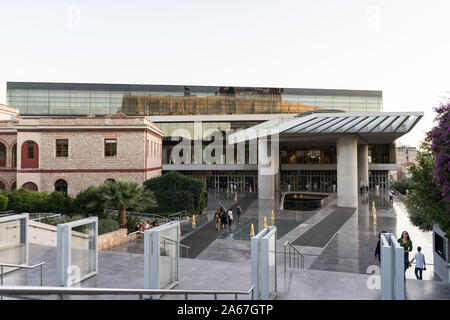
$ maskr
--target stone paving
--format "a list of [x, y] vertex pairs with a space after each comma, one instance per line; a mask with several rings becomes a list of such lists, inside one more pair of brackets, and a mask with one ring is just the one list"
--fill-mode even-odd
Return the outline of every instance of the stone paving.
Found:
[[[373, 255], [378, 237], [378, 232], [383, 230], [399, 236], [403, 230], [407, 230], [410, 234], [414, 247], [421, 246], [428, 262], [432, 263], [432, 244], [431, 233], [423, 232], [410, 224], [404, 204], [396, 198], [393, 204], [389, 204], [385, 195], [371, 194], [368, 202], [362, 203], [357, 211], [327, 243], [324, 247], [297, 247], [305, 256], [305, 269], [284, 268], [283, 245], [285, 241], [293, 241], [329, 215], [336, 207], [336, 201], [332, 197], [328, 206], [317, 212], [292, 212], [279, 210], [280, 202], [267, 200], [257, 200], [246, 210], [245, 217], [254, 223], [255, 233], [262, 229], [265, 216], [270, 225], [271, 210], [275, 210], [275, 222], [283, 221], [277, 243], [277, 271], [278, 299], [380, 299], [380, 290], [370, 289], [367, 284], [370, 276], [366, 271], [369, 266], [378, 264]], [[248, 290], [251, 285], [250, 252], [250, 243], [247, 236], [235, 236], [232, 229], [228, 237], [215, 239], [196, 259], [181, 259], [180, 283], [176, 289], [231, 290]], [[82, 282], [82, 287], [133, 288], [143, 288], [143, 255], [125, 252], [99, 251], [99, 274]], [[442, 282], [415, 280], [413, 268], [407, 270], [406, 299], [450, 299], [450, 285]], [[56, 248], [30, 245], [30, 264], [46, 261], [44, 272], [44, 285], [56, 285]], [[23, 271], [10, 272], [5, 278], [5, 285], [39, 285], [39, 270]], [[373, 219], [370, 207], [374, 200], [377, 210], [377, 225], [373, 226]], [[90, 299], [136, 299], [130, 296], [90, 297]], [[438, 280], [433, 277], [432, 266], [429, 265], [423, 279]], [[184, 298], [185, 297], [166, 296], [162, 299]], [[198, 296], [197, 299], [211, 299], [211, 296]], [[233, 297], [222, 296], [218, 299], [228, 299]], [[241, 234], [248, 230], [240, 230]], [[242, 226], [248, 226], [242, 221]], [[241, 299], [248, 298], [242, 295]]]

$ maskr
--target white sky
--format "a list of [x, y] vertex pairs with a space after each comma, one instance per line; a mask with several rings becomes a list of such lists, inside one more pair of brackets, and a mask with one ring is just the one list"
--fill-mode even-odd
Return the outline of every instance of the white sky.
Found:
[[117, 1], [16, 0], [7, 2], [2, 0], [0, 4], [0, 103], [6, 103], [6, 81], [19, 81], [215, 85], [349, 89], [383, 90], [384, 111], [425, 111], [425, 116], [414, 131], [398, 140], [401, 144], [417, 145], [423, 137], [423, 132], [431, 129], [433, 116], [432, 107], [437, 105], [441, 96], [450, 96], [450, 0], [421, 1], [407, 0], [369, 1], [365, 0], [255, 1], [172, 0], [158, 1], [139, 0]]

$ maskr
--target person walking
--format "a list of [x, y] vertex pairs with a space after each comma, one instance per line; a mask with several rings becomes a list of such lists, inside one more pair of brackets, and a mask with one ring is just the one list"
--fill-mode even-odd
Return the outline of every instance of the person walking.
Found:
[[227, 226], [227, 212], [226, 210], [222, 210], [220, 215], [221, 217], [221, 225], [222, 229], [225, 229]]
[[393, 192], [392, 187], [389, 191], [389, 202], [392, 203], [393, 203], [394, 190]]
[[409, 252], [411, 252], [413, 248], [412, 242], [407, 231], [403, 231], [402, 234], [401, 238], [398, 239], [398, 241], [401, 247], [403, 247], [404, 251], [404, 271], [406, 272], [410, 265], [409, 260]]
[[226, 217], [227, 218], [227, 222], [228, 226], [231, 226], [231, 221], [232, 223], [231, 219], [232, 213], [231, 207], [230, 209], [228, 209]]
[[236, 209], [237, 223], [238, 225], [240, 222], [240, 217], [242, 213], [242, 209], [240, 205], [239, 203]]
[[385, 231], [381, 231], [378, 235], [378, 239], [375, 251], [375, 259], [379, 259], [378, 260], [381, 265], [381, 234], [384, 233], [388, 233]]
[[419, 246], [418, 245], [417, 250], [418, 252], [416, 253], [410, 263], [411, 264], [416, 260], [415, 274], [417, 279], [420, 280], [422, 280], [422, 273], [425, 269], [426, 271], [426, 266], [424, 254], [421, 253], [421, 247]]
[[228, 214], [228, 224], [230, 228], [231, 231], [231, 227], [233, 220], [233, 213], [231, 209], [229, 209]]
[[214, 217], [216, 228], [217, 231], [220, 231], [220, 210], [217, 210]]

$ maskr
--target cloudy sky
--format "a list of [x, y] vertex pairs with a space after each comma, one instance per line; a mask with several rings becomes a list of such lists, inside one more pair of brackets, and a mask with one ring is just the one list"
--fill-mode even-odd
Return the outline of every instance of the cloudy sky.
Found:
[[2, 44], [0, 51], [0, 103], [6, 103], [6, 81], [19, 81], [218, 85], [383, 90], [384, 111], [425, 111], [425, 117], [413, 132], [399, 140], [400, 144], [417, 145], [432, 125], [433, 114], [432, 107], [437, 105], [443, 96], [450, 96], [450, 18], [450, 0], [418, 1], [410, 0], [380, 1], [370, 0], [251, 1], [177, 0], [151, 1], [138, 0], [118, 1], [15, 0], [0, 2], [0, 37]]

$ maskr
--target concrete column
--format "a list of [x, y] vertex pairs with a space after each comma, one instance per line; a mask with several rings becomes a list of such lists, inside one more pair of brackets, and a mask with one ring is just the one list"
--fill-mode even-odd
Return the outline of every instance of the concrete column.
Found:
[[357, 155], [357, 140], [355, 136], [349, 135], [337, 139], [337, 207], [358, 207], [358, 184]]
[[274, 154], [269, 153], [270, 147], [270, 143], [265, 139], [258, 139], [258, 195], [259, 199], [275, 199], [275, 176], [278, 168], [276, 168], [276, 161], [274, 158]]
[[358, 156], [357, 154], [358, 162], [358, 183], [357, 181], [358, 191], [361, 186], [361, 182], [363, 181], [364, 182], [364, 186], [368, 186], [369, 179], [368, 176], [368, 145], [366, 144], [361, 144], [363, 145], [358, 145]]

